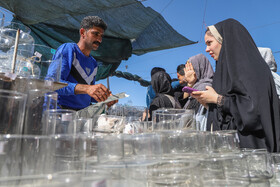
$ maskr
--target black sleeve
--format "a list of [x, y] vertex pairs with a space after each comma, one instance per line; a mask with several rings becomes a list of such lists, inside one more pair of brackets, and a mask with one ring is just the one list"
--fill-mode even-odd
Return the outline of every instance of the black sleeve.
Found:
[[260, 123], [260, 120], [259, 115], [256, 109], [257, 109], [254, 102], [253, 101], [250, 97], [242, 96], [236, 96], [238, 97], [232, 96], [230, 97], [224, 96], [224, 102], [222, 106], [217, 106], [218, 114], [221, 118], [225, 119], [230, 117], [234, 119], [234, 123], [237, 128], [241, 131], [257, 131], [262, 129], [262, 127]]

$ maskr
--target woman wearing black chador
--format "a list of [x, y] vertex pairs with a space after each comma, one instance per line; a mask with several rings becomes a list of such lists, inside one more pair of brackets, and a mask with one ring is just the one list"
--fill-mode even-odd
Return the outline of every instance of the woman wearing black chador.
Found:
[[214, 75], [212, 87], [207, 87], [205, 91], [201, 91], [193, 92], [192, 96], [196, 98], [201, 103], [209, 105], [209, 113], [207, 123], [207, 130], [222, 130], [237, 129], [241, 148], [265, 148], [270, 152], [280, 152], [280, 122], [279, 103], [273, 78], [269, 68], [263, 59], [253, 39], [245, 27], [237, 21], [233, 19], [228, 19], [208, 27], [205, 36], [206, 50], [216, 61], [216, 70]]

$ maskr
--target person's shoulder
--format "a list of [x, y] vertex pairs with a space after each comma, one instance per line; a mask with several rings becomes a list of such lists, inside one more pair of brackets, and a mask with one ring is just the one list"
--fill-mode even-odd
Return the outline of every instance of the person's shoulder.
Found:
[[61, 48], [70, 47], [74, 47], [75, 43], [65, 43], [61, 44], [58, 48], [58, 49]]
[[63, 52], [70, 51], [74, 50], [75, 44], [76, 43], [65, 43], [61, 45], [57, 48], [57, 51]]
[[91, 55], [89, 57], [93, 60], [97, 62], [95, 58]]
[[180, 82], [178, 81], [174, 81], [170, 83], [172, 84], [171, 85], [173, 89], [178, 89], [176, 88], [180, 87]]
[[89, 57], [91, 62], [93, 63], [95, 67], [98, 67], [98, 63], [95, 58], [90, 55]]
[[96, 62], [97, 63], [96, 59], [90, 54], [89, 57], [91, 60]]
[[153, 104], [157, 104], [162, 98], [163, 97], [165, 96], [160, 95], [162, 96], [155, 96], [152, 101], [151, 104], [152, 105]]

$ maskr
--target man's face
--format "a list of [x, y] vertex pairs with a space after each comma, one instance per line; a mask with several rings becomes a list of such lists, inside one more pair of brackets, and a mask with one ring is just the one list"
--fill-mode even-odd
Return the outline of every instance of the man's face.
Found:
[[179, 82], [180, 84], [184, 83], [184, 76], [179, 74], [178, 72], [177, 74], [177, 78], [178, 76]]
[[102, 28], [98, 27], [93, 26], [95, 27], [92, 28], [87, 30], [84, 30], [83, 37], [85, 44], [86, 48], [90, 50], [97, 50], [102, 41], [103, 36], [104, 34], [104, 30]]

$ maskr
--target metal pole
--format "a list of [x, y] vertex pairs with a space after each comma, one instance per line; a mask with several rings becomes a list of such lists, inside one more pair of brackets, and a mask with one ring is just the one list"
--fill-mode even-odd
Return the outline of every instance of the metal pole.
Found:
[[17, 52], [19, 40], [20, 31], [18, 28], [16, 35], [15, 43], [14, 47], [14, 51], [13, 56], [12, 65], [11, 70], [12, 68], [12, 73], [15, 73], [15, 66], [16, 62]]
[[110, 90], [109, 77], [108, 75], [107, 80], [107, 88]]

